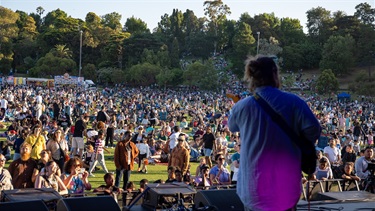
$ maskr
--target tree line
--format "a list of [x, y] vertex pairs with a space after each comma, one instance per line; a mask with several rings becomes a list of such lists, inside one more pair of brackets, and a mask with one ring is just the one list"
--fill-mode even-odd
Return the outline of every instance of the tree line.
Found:
[[[244, 12], [238, 20], [230, 20], [226, 17], [231, 13], [230, 9], [222, 0], [202, 1], [205, 17], [197, 17], [192, 10], [182, 11], [174, 8], [172, 13], [162, 15], [156, 28], [151, 31], [147, 28], [147, 24], [139, 18], [133, 17], [127, 18], [123, 26], [121, 22], [122, 15], [114, 12], [100, 16], [92, 12], [86, 14], [85, 20], [72, 17], [65, 12], [59, 9], [46, 13], [42, 7], [36, 8], [36, 12], [28, 14], [22, 11], [14, 11], [0, 6], [0, 72], [7, 73], [11, 69], [37, 77], [52, 77], [66, 72], [78, 76], [80, 51], [80, 37], [82, 32], [82, 76], [102, 83], [113, 84], [125, 82], [131, 85], [149, 85], [157, 83], [162, 86], [166, 86], [182, 84], [195, 86], [205, 89], [214, 89], [227, 80], [223, 72], [230, 70], [238, 76], [243, 74], [244, 61], [248, 55], [264, 54], [276, 56], [282, 70], [295, 71], [302, 69], [318, 68], [322, 70], [330, 70], [336, 77], [348, 74], [354, 67], [375, 65], [375, 10], [367, 2], [356, 5], [354, 14], [347, 14], [342, 11], [330, 11], [319, 6], [306, 11], [307, 21], [306, 25], [308, 30], [306, 35], [299, 20], [286, 17], [280, 18], [273, 13], [264, 13], [252, 16]], [[362, 85], [372, 81], [373, 77], [370, 68], [367, 76], [361, 76], [365, 82], [351, 86], [357, 91], [363, 89]], [[217, 66], [217, 60], [224, 60], [229, 63], [223, 67]]]

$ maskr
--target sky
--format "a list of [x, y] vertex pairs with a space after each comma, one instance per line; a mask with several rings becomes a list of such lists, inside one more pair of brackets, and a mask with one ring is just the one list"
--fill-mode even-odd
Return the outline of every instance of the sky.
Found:
[[[147, 23], [148, 28], [152, 31], [156, 27], [162, 16], [166, 13], [170, 15], [174, 9], [178, 9], [184, 12], [188, 9], [193, 11], [197, 17], [204, 17], [204, 8], [203, 4], [204, 0], [0, 0], [0, 5], [14, 11], [19, 10], [27, 13], [36, 12], [36, 8], [40, 6], [44, 8], [45, 12], [42, 16], [44, 16], [49, 12], [58, 9], [65, 11], [68, 15], [74, 18], [79, 18], [83, 20], [88, 12], [93, 12], [100, 16], [110, 13], [116, 12], [122, 15], [121, 25], [125, 25], [126, 19], [133, 16], [142, 20]], [[289, 17], [299, 19], [306, 33], [306, 21], [307, 23], [306, 12], [309, 10], [320, 6], [332, 12], [340, 10], [345, 12], [348, 15], [353, 15], [355, 11], [355, 6], [366, 1], [373, 9], [375, 6], [375, 0], [223, 0], [223, 2], [229, 6], [232, 13], [227, 19], [238, 20], [241, 14], [247, 12], [251, 16], [263, 13], [274, 13], [276, 17], [281, 18]]]

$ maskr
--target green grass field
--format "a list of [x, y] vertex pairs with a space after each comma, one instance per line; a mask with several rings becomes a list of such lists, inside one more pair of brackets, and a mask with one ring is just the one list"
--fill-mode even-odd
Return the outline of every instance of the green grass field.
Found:
[[[134, 164], [134, 170], [131, 174], [130, 181], [134, 182], [137, 186], [136, 188], [140, 187], [139, 186], [139, 181], [143, 179], [147, 179], [150, 183], [159, 179], [167, 180], [167, 164], [165, 163], [161, 163], [163, 164], [149, 165], [147, 166], [148, 172], [147, 174], [137, 172], [138, 164]], [[92, 185], [92, 187], [97, 187], [105, 183], [103, 177], [105, 173], [104, 172], [99, 165], [100, 170], [97, 171], [93, 173], [96, 177], [89, 177], [89, 180]], [[113, 172], [115, 172], [115, 166], [113, 160], [113, 155], [114, 149], [108, 149], [111, 153], [112, 154], [105, 153], [105, 157], [106, 165], [108, 169], [108, 171]], [[191, 162], [191, 174], [195, 175], [195, 170], [199, 163], [197, 162]], [[122, 187], [122, 185], [119, 186]]]

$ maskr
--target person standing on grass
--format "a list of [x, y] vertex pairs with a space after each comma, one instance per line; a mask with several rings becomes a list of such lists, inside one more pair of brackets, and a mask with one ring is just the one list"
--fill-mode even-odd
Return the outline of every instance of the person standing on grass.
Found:
[[98, 163], [100, 164], [103, 169], [105, 173], [108, 173], [108, 170], [105, 163], [105, 159], [103, 150], [104, 150], [109, 153], [111, 152], [104, 148], [104, 135], [103, 131], [100, 131], [99, 130], [97, 139], [95, 141], [95, 153], [93, 156], [94, 161], [92, 162], [91, 162], [89, 170], [89, 176], [94, 177], [95, 177], [92, 173], [92, 172]]
[[129, 180], [131, 172], [134, 168], [134, 159], [138, 156], [139, 152], [138, 148], [136, 146], [132, 141], [131, 143], [131, 133], [128, 131], [126, 131], [123, 136], [121, 141], [118, 142], [115, 148], [114, 157], [114, 161], [116, 168], [115, 187], [119, 187], [120, 182], [121, 178], [121, 175], [123, 175], [123, 189], [126, 189], [126, 185]]
[[76, 155], [78, 150], [79, 150], [78, 154], [81, 159], [82, 157], [84, 146], [84, 138], [83, 138], [86, 132], [87, 126], [87, 122], [89, 121], [89, 117], [88, 115], [84, 115], [77, 122], [76, 120], [75, 127], [72, 142], [72, 155], [74, 156]]
[[[237, 102], [232, 108], [230, 115], [228, 124], [229, 128], [232, 132], [240, 132], [241, 137], [240, 162], [237, 184], [237, 193], [244, 205], [246, 210], [279, 211], [294, 210], [301, 194], [301, 151], [278, 124], [273, 121], [254, 96], [250, 96]], [[259, 57], [255, 59], [248, 59], [246, 62], [245, 73], [245, 80], [249, 81], [250, 91], [260, 97], [277, 113], [281, 116], [298, 135], [302, 135], [309, 141], [313, 143], [318, 139], [321, 133], [321, 128], [320, 124], [306, 102], [295, 95], [279, 90], [280, 84], [280, 77], [278, 68], [272, 58], [266, 57]]]

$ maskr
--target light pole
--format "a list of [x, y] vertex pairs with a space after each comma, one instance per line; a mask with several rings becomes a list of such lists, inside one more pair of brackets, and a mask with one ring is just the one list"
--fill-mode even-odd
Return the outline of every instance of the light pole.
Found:
[[257, 35], [258, 35], [257, 46], [257, 56], [259, 53], [259, 43], [260, 33], [258, 30]]
[[81, 77], [81, 71], [82, 67], [81, 63], [82, 59], [82, 36], [83, 32], [84, 31], [80, 30], [80, 51], [79, 66], [79, 77]]

